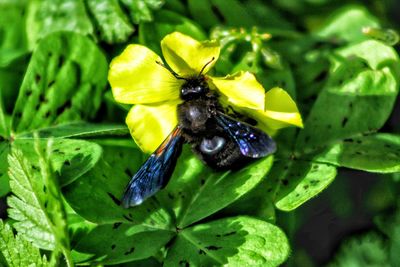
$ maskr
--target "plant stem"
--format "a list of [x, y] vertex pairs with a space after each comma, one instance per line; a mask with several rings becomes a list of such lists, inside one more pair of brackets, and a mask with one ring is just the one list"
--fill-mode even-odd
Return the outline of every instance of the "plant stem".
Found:
[[74, 263], [69, 250], [65, 248], [63, 248], [63, 254], [65, 258], [66, 263], [68, 267], [73, 267], [74, 265]]

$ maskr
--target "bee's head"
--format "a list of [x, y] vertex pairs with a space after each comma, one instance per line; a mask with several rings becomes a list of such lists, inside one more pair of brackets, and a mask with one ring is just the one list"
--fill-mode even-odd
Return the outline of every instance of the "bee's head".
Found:
[[204, 69], [212, 62], [213, 62], [215, 58], [214, 57], [204, 65], [201, 70], [200, 73], [196, 76], [188, 78], [183, 78], [186, 82], [182, 85], [180, 95], [181, 99], [186, 100], [194, 99], [199, 97], [204, 96], [209, 92], [209, 87], [207, 83], [206, 79], [203, 74]]
[[213, 62], [215, 58], [214, 57], [204, 65], [197, 76], [189, 77], [190, 78], [183, 77], [178, 74], [164, 65], [164, 64], [158, 61], [155, 62], [170, 71], [172, 75], [174, 75], [177, 79], [181, 80], [185, 80], [184, 84], [181, 87], [180, 96], [182, 100], [189, 100], [198, 98], [202, 96], [205, 96], [209, 91], [209, 87], [206, 80], [205, 75], [204, 77], [203, 72], [208, 65]]
[[186, 100], [195, 99], [204, 96], [209, 92], [209, 88], [204, 76], [195, 76], [197, 77], [187, 78], [185, 79], [185, 83], [181, 86], [180, 95], [180, 96], [182, 100]]

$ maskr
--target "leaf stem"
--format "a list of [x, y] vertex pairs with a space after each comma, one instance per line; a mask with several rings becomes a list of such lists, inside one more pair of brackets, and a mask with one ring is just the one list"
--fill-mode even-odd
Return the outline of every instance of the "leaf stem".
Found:
[[65, 258], [66, 263], [68, 267], [74, 267], [74, 263], [69, 250], [65, 248], [63, 248], [62, 251]]

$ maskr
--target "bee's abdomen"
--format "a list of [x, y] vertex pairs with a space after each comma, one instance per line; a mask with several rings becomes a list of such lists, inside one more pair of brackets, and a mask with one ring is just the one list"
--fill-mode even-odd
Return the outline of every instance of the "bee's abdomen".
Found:
[[253, 160], [252, 158], [249, 158], [242, 155], [239, 148], [236, 143], [227, 136], [224, 137], [225, 140], [221, 148], [216, 146], [212, 152], [216, 153], [207, 153], [202, 146], [202, 142], [200, 145], [196, 145], [192, 148], [206, 164], [211, 167], [217, 170], [235, 169], [239, 169]]

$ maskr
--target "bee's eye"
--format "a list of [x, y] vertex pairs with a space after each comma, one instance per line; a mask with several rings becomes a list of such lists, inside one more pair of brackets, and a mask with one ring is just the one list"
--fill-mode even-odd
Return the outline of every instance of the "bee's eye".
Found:
[[202, 91], [202, 87], [200, 86], [196, 86], [195, 89], [196, 92], [201, 92]]
[[223, 137], [215, 136], [211, 139], [208, 139], [204, 138], [201, 143], [200, 146], [200, 151], [208, 155], [213, 155], [221, 151], [224, 146], [226, 142], [226, 141]]

